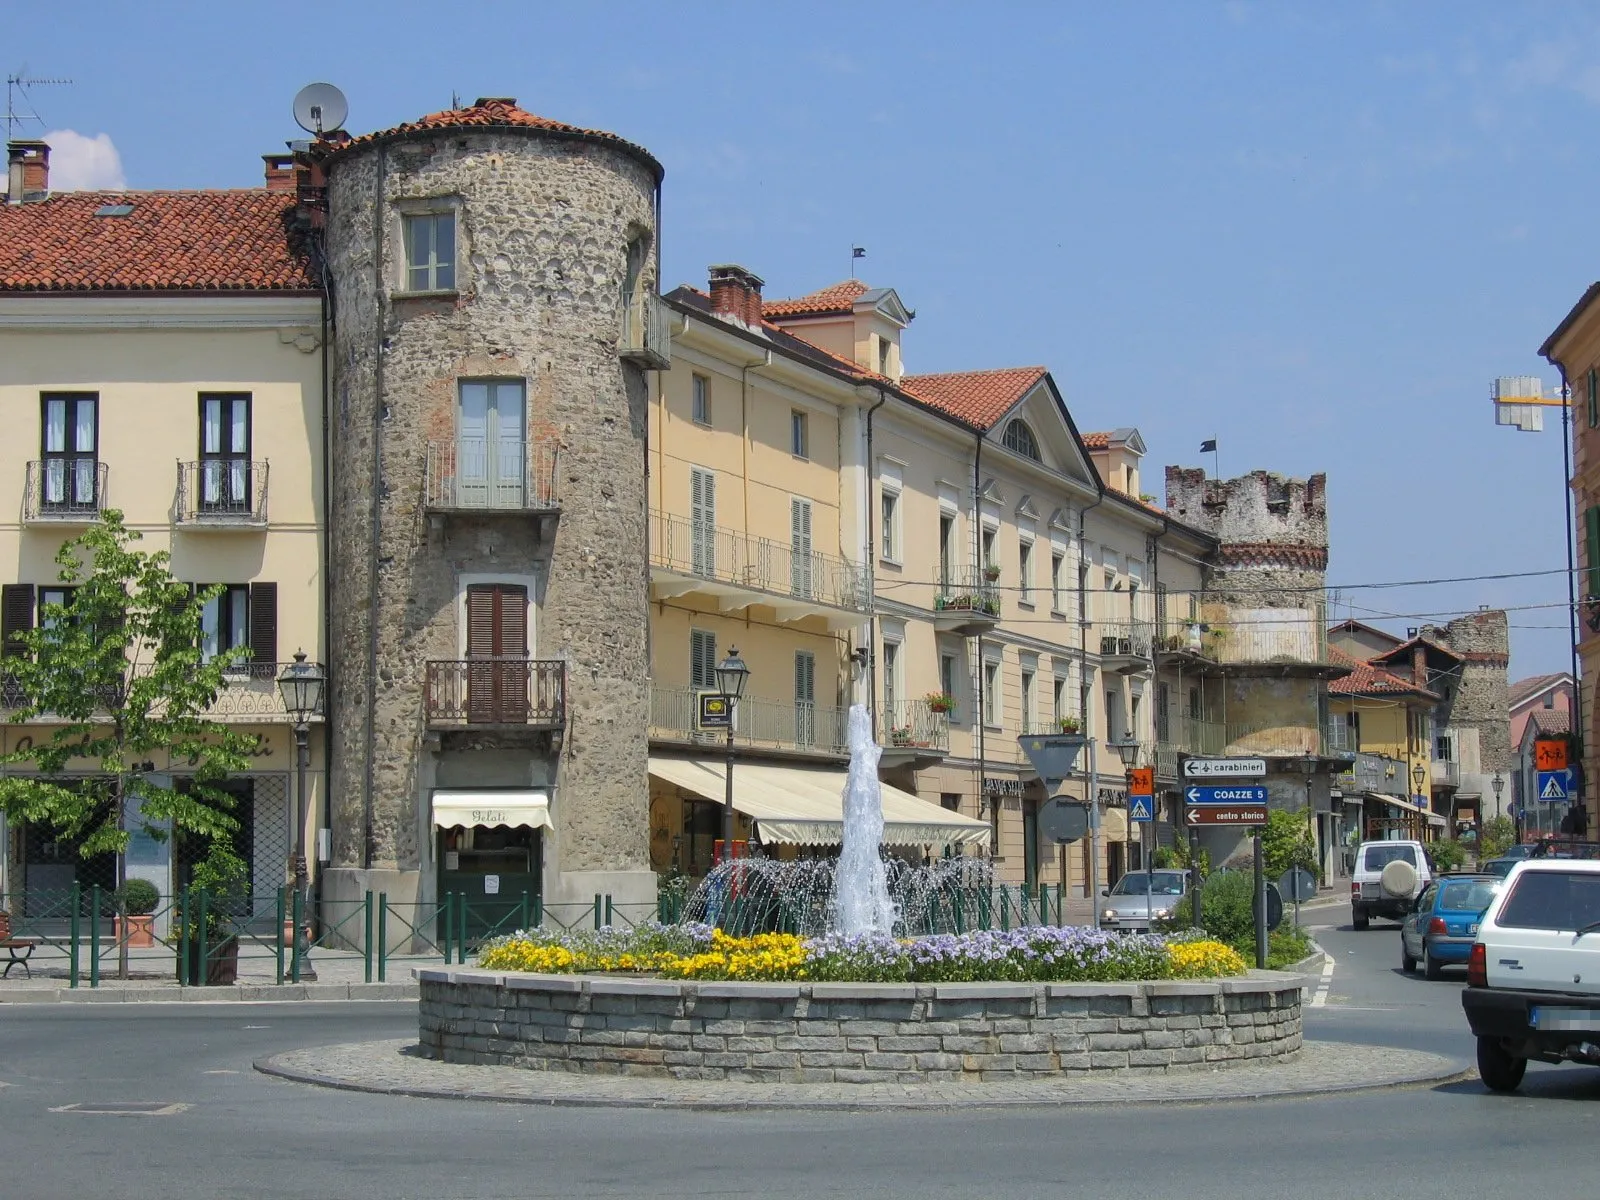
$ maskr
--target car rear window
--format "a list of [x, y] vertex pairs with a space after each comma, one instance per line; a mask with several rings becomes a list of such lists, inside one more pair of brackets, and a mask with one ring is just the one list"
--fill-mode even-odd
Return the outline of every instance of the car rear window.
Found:
[[1403, 861], [1415, 867], [1417, 860], [1414, 847], [1402, 844], [1393, 845], [1372, 845], [1367, 847], [1363, 861], [1364, 869], [1370, 871], [1380, 871], [1391, 862]]
[[1444, 910], [1481, 912], [1486, 909], [1494, 897], [1496, 885], [1486, 881], [1459, 880], [1447, 882], [1442, 890], [1437, 907]]
[[1503, 927], [1553, 930], [1578, 930], [1600, 921], [1600, 873], [1550, 870], [1525, 870], [1521, 877], [1515, 880], [1496, 920]]

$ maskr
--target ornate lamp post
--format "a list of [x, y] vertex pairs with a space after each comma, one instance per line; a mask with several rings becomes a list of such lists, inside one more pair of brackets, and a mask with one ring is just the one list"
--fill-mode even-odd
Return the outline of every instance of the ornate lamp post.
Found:
[[[1141, 746], [1135, 735], [1130, 732], [1123, 740], [1111, 742], [1111, 746], [1117, 753], [1125, 768], [1125, 781], [1131, 797], [1131, 771], [1139, 762]], [[1153, 876], [1152, 851], [1146, 847], [1142, 830], [1140, 844], [1144, 871], [1146, 875], [1147, 923], [1152, 922], [1153, 901], [1151, 895], [1154, 881]], [[1150, 799], [1152, 808], [1150, 825], [1154, 824], [1153, 795]], [[1130, 821], [1132, 805], [1130, 799], [1129, 806]]]
[[[1495, 796], [1496, 810], [1496, 816], [1501, 812], [1501, 798], [1506, 782], [1502, 774], [1497, 772], [1492, 778], [1491, 783]], [[1476, 820], [1479, 843], [1479, 855], [1481, 860], [1481, 834], [1482, 824], [1481, 799]], [[1521, 815], [1519, 811], [1517, 824], [1519, 835], [1521, 830]]]
[[723, 854], [725, 859], [732, 857], [734, 822], [733, 791], [734, 747], [734, 734], [733, 715], [747, 683], [750, 672], [744, 661], [740, 658], [736, 647], [730, 647], [729, 655], [714, 668], [719, 691], [728, 706], [728, 723], [726, 729], [725, 796], [722, 826]]
[[296, 651], [293, 662], [287, 665], [277, 681], [285, 708], [294, 723], [297, 756], [296, 819], [292, 868], [294, 877], [296, 911], [292, 914], [294, 939], [291, 976], [295, 981], [317, 979], [309, 957], [310, 949], [306, 935], [306, 924], [309, 914], [309, 874], [307, 865], [305, 835], [307, 809], [306, 778], [309, 759], [308, 741], [310, 717], [321, 710], [326, 681], [326, 677], [320, 664], [308, 662], [303, 651]]

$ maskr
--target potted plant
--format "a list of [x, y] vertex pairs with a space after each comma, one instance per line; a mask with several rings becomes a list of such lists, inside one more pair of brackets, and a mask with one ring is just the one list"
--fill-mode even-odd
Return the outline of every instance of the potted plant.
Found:
[[125, 938], [129, 948], [150, 948], [154, 946], [154, 913], [160, 902], [159, 892], [155, 885], [147, 880], [136, 878], [127, 880], [117, 896], [117, 912], [114, 918], [114, 936], [119, 943]]
[[984, 577], [988, 582], [993, 583], [1000, 579], [1001, 570], [998, 564], [990, 563], [985, 566], [983, 572]]
[[891, 744], [900, 747], [912, 745], [912, 729], [908, 726], [902, 727], [892, 727], [891, 732]]
[[1080, 730], [1080, 724], [1077, 718], [1069, 716], [1061, 717], [1058, 721], [1060, 732], [1064, 734], [1077, 734]]
[[934, 692], [928, 694], [925, 698], [930, 711], [937, 714], [948, 714], [954, 711], [954, 699], [950, 694], [943, 692]]
[[248, 903], [247, 871], [243, 862], [227, 850], [213, 849], [212, 854], [195, 866], [189, 887], [174, 910], [174, 924], [169, 940], [177, 952], [177, 978], [184, 986], [220, 986], [233, 984], [237, 977], [238, 937], [230, 911], [242, 902]]

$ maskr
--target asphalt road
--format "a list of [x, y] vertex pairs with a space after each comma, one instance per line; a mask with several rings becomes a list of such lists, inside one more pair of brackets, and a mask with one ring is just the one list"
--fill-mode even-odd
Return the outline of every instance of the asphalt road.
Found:
[[[1587, 1146], [1600, 1113], [1600, 1069], [1533, 1068], [1521, 1096], [1491, 1096], [1477, 1082], [1332, 1099], [1178, 1107], [898, 1114], [690, 1114], [661, 1111], [561, 1109], [382, 1097], [327, 1091], [265, 1078], [251, 1071], [252, 1059], [290, 1047], [404, 1035], [415, 1027], [413, 1005], [182, 1005], [0, 1007], [0, 1196], [8, 1200], [109, 1197], [214, 1200], [219, 1197], [421, 1198], [654, 1196], [920, 1197], [1266, 1198], [1322, 1193], [1399, 1198], [1509, 1194], [1590, 1198], [1596, 1190]], [[1344, 909], [1306, 915], [1337, 962], [1327, 1007], [1307, 1011], [1307, 1034], [1324, 1040], [1413, 1047], [1470, 1058], [1472, 1048], [1458, 1005], [1459, 979], [1430, 984], [1398, 973], [1398, 933], [1388, 925], [1353, 934]], [[166, 1116], [122, 1116], [50, 1111], [65, 1105], [111, 1101], [189, 1105]]]

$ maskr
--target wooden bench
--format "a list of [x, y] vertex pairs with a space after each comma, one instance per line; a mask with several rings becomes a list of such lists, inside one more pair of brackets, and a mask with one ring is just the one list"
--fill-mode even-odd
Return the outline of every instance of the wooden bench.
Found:
[[8, 977], [11, 969], [17, 965], [23, 965], [26, 977], [31, 978], [31, 970], [28, 961], [34, 949], [42, 942], [39, 937], [16, 937], [12, 935], [11, 918], [8, 912], [0, 911], [0, 948], [7, 951], [9, 959], [0, 975], [0, 980]]

